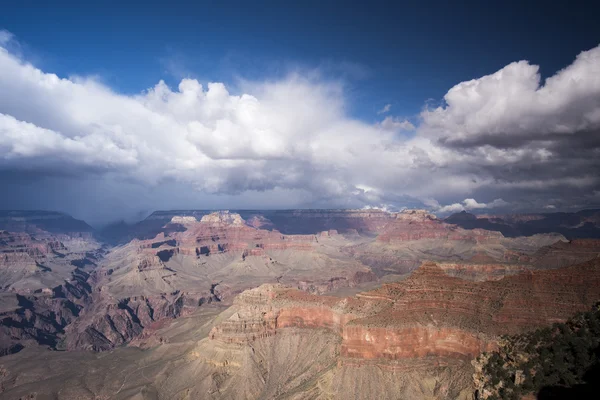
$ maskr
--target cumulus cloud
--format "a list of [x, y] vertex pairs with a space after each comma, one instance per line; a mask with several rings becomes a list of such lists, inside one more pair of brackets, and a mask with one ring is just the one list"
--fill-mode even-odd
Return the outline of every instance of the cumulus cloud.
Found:
[[380, 123], [380, 127], [385, 130], [392, 131], [410, 131], [415, 130], [415, 126], [411, 122], [406, 119], [401, 119], [394, 117], [388, 116]]
[[[183, 79], [174, 89], [162, 81], [135, 96], [119, 94], [92, 78], [66, 78], [39, 69], [0, 45], [0, 168], [0, 179], [17, 176], [57, 182], [64, 177], [72, 187], [76, 178], [85, 187], [106, 188], [114, 193], [132, 185], [148, 188], [171, 185], [170, 202], [179, 206], [178, 195], [187, 199], [213, 197], [214, 204], [227, 197], [228, 204], [243, 208], [246, 204], [288, 207], [313, 206], [348, 207], [378, 206], [385, 207], [425, 206], [439, 212], [508, 208], [541, 209], [550, 202], [558, 208], [595, 204], [600, 185], [600, 47], [581, 53], [573, 63], [542, 83], [537, 67], [523, 61], [514, 63], [493, 74], [454, 86], [445, 96], [445, 105], [422, 112], [418, 127], [408, 120], [390, 116], [372, 125], [348, 116], [343, 85], [295, 74], [278, 81], [246, 82], [235, 90], [219, 81], [203, 85], [194, 79]], [[19, 198], [7, 195], [0, 206], [19, 204]], [[414, 130], [410, 137], [397, 133]], [[389, 112], [391, 106], [386, 105], [381, 112]]]
[[446, 105], [432, 110], [427, 110], [422, 114], [425, 124], [424, 132], [450, 145], [464, 147], [470, 147], [486, 144], [500, 148], [509, 148], [518, 147], [528, 143], [554, 139], [558, 137], [571, 137], [577, 133], [597, 130], [600, 126], [600, 46], [591, 50], [580, 53], [572, 64], [546, 80], [542, 86], [538, 66], [522, 61], [512, 63], [493, 74], [459, 84], [450, 89], [444, 98]]
[[465, 211], [469, 211], [483, 209], [489, 209], [506, 207], [510, 205], [509, 203], [500, 198], [492, 201], [488, 203], [481, 203], [472, 198], [468, 198], [459, 203], [455, 203], [448, 205], [444, 206], [434, 205], [433, 209], [437, 212], [442, 213], [451, 213]]

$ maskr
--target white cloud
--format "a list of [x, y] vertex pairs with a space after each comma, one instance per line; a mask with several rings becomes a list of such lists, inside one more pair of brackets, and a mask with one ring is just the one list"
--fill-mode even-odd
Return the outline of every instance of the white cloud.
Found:
[[396, 117], [387, 116], [380, 124], [381, 128], [385, 130], [392, 131], [410, 131], [415, 130], [415, 126], [409, 121], [405, 119], [401, 120]]
[[389, 112], [391, 108], [391, 104], [386, 104], [383, 108], [378, 111], [377, 114], [382, 114], [387, 113]]
[[[380, 131], [376, 127], [345, 117], [341, 87], [335, 83], [317, 82], [293, 75], [282, 81], [247, 85], [251, 93], [231, 94], [223, 83], [209, 83], [205, 88], [197, 80], [183, 79], [175, 92], [162, 81], [137, 97], [120, 95], [92, 79], [68, 80], [40, 70], [4, 50], [0, 50], [0, 92], [12, 94], [0, 98], [2, 138], [0, 156], [4, 168], [21, 168], [25, 163], [42, 166], [46, 164], [70, 170], [74, 167], [95, 165], [100, 169], [110, 169], [128, 179], [153, 185], [169, 178], [188, 183], [198, 190], [215, 193], [241, 193], [249, 190], [302, 189], [321, 197], [346, 197], [353, 191], [355, 183], [386, 179], [384, 166], [397, 164], [393, 153], [384, 150], [394, 134]], [[380, 172], [373, 175], [367, 166], [380, 163]]]
[[13, 40], [14, 35], [10, 32], [6, 30], [0, 29], [0, 46], [4, 46], [12, 40]]
[[600, 46], [591, 50], [582, 52], [572, 64], [546, 80], [542, 86], [538, 66], [522, 61], [512, 63], [493, 74], [459, 84], [450, 89], [444, 98], [447, 105], [431, 110], [427, 110], [422, 113], [424, 124], [423, 134], [452, 143], [467, 145], [476, 145], [487, 142], [496, 143], [506, 146], [513, 144], [519, 145], [524, 141], [541, 139], [554, 135], [572, 135], [577, 132], [600, 128]]
[[[83, 179], [108, 175], [114, 180], [150, 186], [173, 181], [205, 194], [241, 195], [240, 206], [257, 192], [290, 193], [291, 204], [301, 198], [304, 204], [357, 207], [420, 204], [441, 212], [507, 207], [521, 204], [542, 209], [550, 199], [563, 198], [563, 204], [582, 204], [593, 201], [599, 189], [600, 149], [600, 47], [581, 53], [575, 62], [541, 85], [537, 67], [525, 62], [513, 63], [494, 74], [456, 85], [445, 95], [446, 106], [422, 112], [422, 122], [417, 128], [408, 120], [390, 116], [373, 125], [348, 117], [342, 84], [291, 75], [282, 80], [244, 83], [240, 93], [233, 93], [224, 83], [214, 82], [204, 86], [194, 79], [183, 79], [175, 90], [162, 81], [137, 96], [120, 95], [92, 78], [65, 79], [38, 69], [10, 51], [0, 48], [0, 164], [0, 173], [34, 172], [39, 176], [79, 175]], [[398, 135], [398, 131], [414, 131], [410, 138]], [[498, 198], [488, 203], [479, 203], [475, 198]], [[386, 105], [381, 111], [389, 112], [391, 105]]]
[[455, 203], [441, 207], [434, 207], [434, 211], [441, 213], [451, 213], [464, 211], [468, 211], [480, 209], [490, 209], [502, 207], [507, 207], [509, 203], [500, 198], [488, 203], [481, 203], [472, 198], [468, 198], [459, 203]]

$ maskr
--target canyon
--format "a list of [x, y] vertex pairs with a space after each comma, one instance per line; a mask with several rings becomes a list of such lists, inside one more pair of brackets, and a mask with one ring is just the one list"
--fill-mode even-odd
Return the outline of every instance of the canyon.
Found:
[[[0, 398], [55, 396], [61, 398], [192, 398], [473, 398], [471, 361], [482, 352], [494, 350], [501, 335], [521, 333], [564, 320], [600, 301], [600, 240], [569, 238], [551, 230], [525, 237], [505, 235], [499, 230], [463, 227], [419, 209], [392, 213], [379, 210], [199, 211], [155, 212], [139, 224], [96, 232], [67, 216], [13, 213], [0, 220], [0, 257], [0, 344]], [[52, 369], [35, 363], [41, 353], [49, 365], [61, 366]], [[42, 377], [48, 385], [36, 385], [36, 377]]]

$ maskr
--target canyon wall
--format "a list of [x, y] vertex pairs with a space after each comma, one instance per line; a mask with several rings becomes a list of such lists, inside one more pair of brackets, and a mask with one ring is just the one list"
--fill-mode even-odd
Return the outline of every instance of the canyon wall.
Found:
[[574, 313], [585, 310], [600, 299], [600, 258], [577, 266], [543, 271], [528, 271], [496, 280], [477, 282], [450, 276], [435, 263], [425, 263], [408, 278], [397, 283], [385, 284], [380, 288], [351, 298], [339, 298], [311, 295], [280, 286], [263, 286], [239, 297], [233, 316], [213, 329], [210, 339], [240, 343], [277, 334], [278, 330], [288, 328], [325, 328], [341, 335], [341, 358], [364, 360], [396, 360], [429, 357], [471, 359], [481, 352], [494, 349], [498, 338], [505, 334], [519, 333], [566, 319]]

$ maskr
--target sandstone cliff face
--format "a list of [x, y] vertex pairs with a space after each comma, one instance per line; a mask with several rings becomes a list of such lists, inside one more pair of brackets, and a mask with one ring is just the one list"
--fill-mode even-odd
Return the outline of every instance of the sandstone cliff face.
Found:
[[379, 289], [361, 294], [354, 298], [339, 299], [325, 296], [312, 296], [281, 287], [265, 286], [248, 292], [239, 298], [232, 317], [211, 331], [211, 339], [229, 342], [244, 342], [274, 335], [280, 329], [289, 327], [302, 328], [326, 328], [341, 335], [341, 355], [345, 358], [395, 360], [430, 356], [469, 359], [484, 351], [493, 349], [497, 338], [502, 334], [517, 333], [565, 319], [574, 313], [586, 309], [600, 298], [600, 259], [583, 264], [556, 270], [530, 271], [499, 280], [476, 282], [449, 276], [437, 265], [427, 262], [404, 281], [385, 285]]
[[564, 241], [558, 241], [551, 245], [540, 248], [533, 256], [533, 264], [539, 269], [558, 268], [597, 258], [600, 253], [600, 240], [594, 239], [577, 239], [568, 242]]
[[478, 243], [491, 243], [498, 242], [504, 237], [500, 232], [488, 231], [481, 229], [466, 230], [453, 225], [444, 223], [436, 218], [436, 217], [425, 212], [418, 212], [414, 211], [410, 212], [399, 213], [395, 220], [387, 224], [377, 238], [379, 241], [391, 243], [398, 242], [414, 241], [426, 239], [469, 240]]
[[341, 356], [350, 358], [370, 360], [371, 359], [398, 360], [416, 358], [421, 358], [429, 356], [438, 357], [451, 357], [471, 359], [480, 353], [495, 348], [492, 344], [472, 333], [460, 329], [428, 327], [387, 328], [371, 327], [366, 327], [358, 325], [351, 325], [344, 329], [342, 339]]
[[[524, 331], [563, 319], [599, 299], [598, 258], [578, 266], [537, 271], [535, 262], [542, 264], [554, 254], [565, 260], [587, 260], [597, 249], [591, 241], [552, 245], [536, 254], [536, 249], [551, 238], [512, 241], [499, 235], [458, 229], [420, 212], [378, 215], [377, 232], [389, 233], [389, 241], [375, 239], [373, 234], [326, 231], [318, 234], [291, 235], [222, 220], [200, 221], [202, 216], [172, 221], [178, 227], [150, 239], [138, 240], [112, 250], [85, 281], [92, 291], [73, 285], [60, 288], [74, 304], [84, 304], [73, 321], [68, 314], [52, 316], [68, 322], [56, 348], [106, 350], [128, 344], [158, 346], [151, 350], [137, 353], [131, 349], [116, 349], [97, 358], [119, 365], [123, 357], [139, 354], [139, 363], [123, 369], [103, 389], [87, 389], [87, 375], [78, 382], [83, 398], [98, 394], [108, 398], [153, 394], [162, 398], [338, 398], [468, 398], [472, 367], [469, 361], [482, 350], [494, 349], [500, 334]], [[161, 336], [175, 325], [175, 331], [208, 307], [202, 305], [220, 300], [234, 304], [210, 323], [201, 326], [207, 338], [186, 337], [182, 343], [170, 343]], [[318, 296], [338, 287], [359, 285], [386, 274], [403, 270], [418, 269], [396, 281], [351, 297]], [[4, 381], [11, 395], [30, 393], [17, 387], [31, 375], [11, 373]], [[76, 362], [78, 352], [56, 352], [60, 366]], [[88, 359], [78, 364], [83, 370], [93, 364], [95, 371], [109, 370]], [[371, 259], [376, 267], [368, 268], [356, 259]], [[429, 256], [437, 262], [420, 262]], [[431, 231], [436, 239], [427, 239]]]
[[532, 270], [532, 266], [528, 264], [504, 263], [500, 263], [493, 261], [489, 261], [484, 263], [478, 262], [473, 262], [473, 260], [468, 260], [471, 262], [450, 262], [438, 263], [438, 265], [447, 275], [464, 279], [476, 281], [481, 281], [500, 280], [507, 276], [512, 275], [519, 274], [527, 271]]
[[[376, 279], [369, 269], [351, 260], [337, 260], [337, 266], [329, 255], [315, 252], [320, 240], [330, 240], [336, 233], [328, 231], [326, 235], [283, 235], [276, 231], [261, 230], [245, 225], [239, 215], [221, 212], [206, 215], [199, 221], [194, 217], [185, 216], [174, 221], [185, 226], [185, 230], [175, 231], [146, 240], [136, 240], [111, 252], [90, 278], [90, 282], [95, 289], [91, 303], [66, 330], [65, 346], [69, 349], [106, 350], [129, 342], [160, 321], [172, 319], [193, 311], [205, 303], [232, 299], [236, 293], [258, 282], [283, 280], [307, 291], [320, 293], [342, 287], [353, 286]], [[312, 270], [320, 268], [326, 272], [314, 274]], [[268, 334], [257, 331], [254, 335], [258, 337]], [[327, 250], [332, 245], [323, 245]]]
[[178, 252], [189, 255], [207, 255], [233, 251], [259, 251], [255, 249], [287, 249], [310, 250], [313, 244], [317, 242], [316, 235], [295, 235], [289, 236], [283, 235], [276, 231], [270, 231], [258, 229], [246, 225], [238, 213], [218, 212], [203, 216], [199, 222], [185, 224], [186, 230], [180, 233], [175, 233], [170, 236], [177, 240]]
[[257, 398], [268, 388], [267, 378], [278, 374], [261, 369], [264, 365], [278, 358], [273, 352], [263, 356], [260, 349], [273, 347], [277, 343], [285, 343], [290, 353], [289, 338], [300, 339], [319, 332], [320, 337], [331, 337], [327, 350], [310, 347], [311, 354], [333, 353], [329, 368], [302, 385], [302, 389], [290, 388], [285, 390], [316, 398], [322, 397], [341, 398], [369, 389], [368, 397], [387, 398], [471, 398], [473, 392], [469, 385], [473, 371], [470, 361], [483, 351], [495, 350], [502, 334], [526, 331], [564, 319], [576, 312], [585, 309], [600, 298], [600, 259], [572, 267], [540, 271], [526, 271], [499, 279], [479, 281], [449, 276], [450, 266], [443, 269], [434, 263], [425, 263], [408, 278], [353, 297], [343, 298], [312, 295], [279, 285], [265, 285], [243, 293], [210, 332], [209, 340], [200, 342], [193, 363], [195, 370], [206, 376], [217, 371], [224, 374], [215, 389], [220, 397], [234, 389], [230, 384], [242, 376], [262, 376], [253, 385], [264, 389], [248, 397]]
[[[346, 221], [344, 236], [332, 228], [315, 234], [288, 235], [274, 230], [259, 229], [246, 223], [239, 214], [226, 212], [171, 216], [164, 232], [151, 239], [135, 240], [111, 251], [90, 276], [85, 264], [96, 262], [72, 256], [70, 246], [84, 249], [85, 239], [50, 235], [42, 239], [3, 233], [1, 260], [36, 279], [47, 276], [47, 259], [61, 259], [65, 265], [73, 263], [66, 272], [67, 281], [40, 287], [34, 303], [42, 303], [57, 296], [66, 299], [44, 306], [55, 314], [44, 314], [15, 305], [10, 312], [21, 309], [21, 314], [12, 314], [10, 335], [15, 335], [15, 325], [51, 331], [56, 343], [69, 349], [107, 350], [129, 342], [158, 323], [187, 314], [208, 302], [229, 301], [242, 290], [267, 282], [281, 282], [314, 295], [375, 281], [381, 276], [408, 272], [416, 268], [428, 254], [439, 259], [440, 270], [426, 272], [426, 265], [404, 283], [391, 287], [398, 295], [388, 295], [381, 291], [366, 293], [343, 305], [332, 299], [321, 305], [321, 300], [289, 300], [292, 292], [280, 293], [275, 305], [260, 316], [241, 310], [225, 325], [215, 328], [215, 338], [231, 336], [231, 343], [241, 341], [235, 334], [242, 324], [241, 337], [269, 337], [283, 327], [325, 328], [335, 331], [348, 342], [342, 347], [346, 358], [369, 358], [371, 354], [390, 359], [403, 358], [409, 350], [421, 355], [440, 353], [464, 357], [488, 345], [489, 333], [470, 334], [482, 327], [494, 327], [497, 321], [476, 317], [484, 312], [503, 319], [510, 312], [490, 303], [517, 301], [503, 295], [494, 300], [486, 300], [481, 288], [465, 287], [462, 299], [452, 291], [438, 290], [423, 296], [428, 291], [412, 289], [407, 285], [418, 285], [418, 277], [428, 277], [435, 284], [462, 287], [452, 277], [476, 281], [501, 280], [505, 276], [531, 270], [532, 264], [559, 252], [565, 260], [577, 260], [595, 253], [595, 245], [576, 243], [551, 247], [546, 253], [532, 254], [537, 242], [518, 247], [498, 233], [479, 230], [466, 230], [444, 223], [426, 212], [417, 210], [392, 213], [373, 210], [339, 211], [292, 211], [292, 217], [310, 221]], [[408, 346], [382, 351], [388, 337], [407, 337]], [[382, 324], [377, 313], [384, 309], [385, 314], [406, 322], [399, 326]], [[384, 337], [360, 346], [358, 336], [376, 338]], [[267, 218], [253, 218], [257, 226], [269, 225]], [[44, 327], [49, 319], [59, 321], [54, 328]], [[15, 294], [35, 295], [21, 291], [17, 286]], [[379, 311], [364, 314], [363, 308]]]

